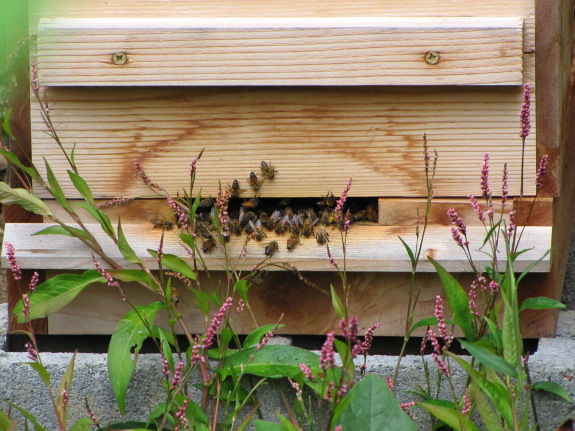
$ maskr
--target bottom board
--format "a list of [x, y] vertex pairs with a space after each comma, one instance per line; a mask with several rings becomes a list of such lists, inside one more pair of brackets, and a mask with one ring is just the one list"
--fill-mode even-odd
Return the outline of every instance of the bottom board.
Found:
[[[252, 286], [249, 295], [251, 308], [258, 325], [277, 323], [279, 319], [286, 326], [276, 332], [286, 334], [324, 334], [332, 330], [339, 334], [338, 319], [332, 307], [330, 297], [326, 293], [331, 282], [341, 295], [341, 283], [337, 274], [330, 274], [313, 272], [304, 274], [308, 279], [322, 289], [323, 293], [302, 282], [295, 274], [288, 272], [269, 272], [261, 285]], [[379, 321], [382, 326], [376, 331], [376, 335], [393, 336], [403, 336], [410, 286], [410, 275], [403, 273], [368, 273], [348, 273], [348, 279], [351, 286], [350, 305], [350, 315], [359, 317], [360, 332]], [[117, 292], [105, 285], [97, 285], [87, 289], [65, 308], [49, 317], [49, 334], [110, 334], [128, 307], [119, 297]], [[420, 273], [416, 279], [416, 284], [422, 287], [414, 321], [433, 316], [435, 296], [442, 293], [442, 287], [436, 273]], [[180, 285], [178, 291], [181, 301], [180, 310], [193, 333], [204, 333], [207, 323], [202, 314], [189, 305], [193, 304], [192, 294]], [[552, 320], [547, 319], [551, 325], [542, 324], [545, 320], [542, 312], [529, 311], [522, 313], [525, 336], [530, 338], [552, 335], [554, 328]], [[124, 290], [134, 304], [147, 304], [156, 300], [153, 294], [137, 285], [127, 285]], [[541, 278], [549, 274], [535, 274], [525, 280], [521, 288], [521, 296], [541, 296]], [[245, 309], [241, 314], [231, 313], [235, 330], [240, 333], [248, 333], [254, 328], [253, 320]], [[226, 281], [224, 274], [213, 272], [211, 283], [205, 277], [201, 280], [203, 285], [212, 285], [225, 297]], [[462, 286], [468, 286], [472, 279], [472, 274], [455, 274]], [[422, 335], [426, 328], [421, 328], [414, 335]], [[57, 275], [56, 271], [47, 271], [48, 276]]]

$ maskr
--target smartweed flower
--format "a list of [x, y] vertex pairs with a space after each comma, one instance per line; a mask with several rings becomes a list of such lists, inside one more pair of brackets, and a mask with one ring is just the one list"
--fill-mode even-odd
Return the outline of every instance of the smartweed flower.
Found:
[[548, 159], [548, 155], [543, 155], [540, 160], [539, 165], [536, 176], [536, 187], [537, 191], [541, 190], [544, 184], [544, 178], [547, 168]]
[[531, 89], [529, 83], [525, 83], [523, 93], [523, 102], [522, 107], [520, 113], [520, 132], [519, 136], [523, 139], [527, 138], [530, 132], [531, 127], [530, 116], [531, 93]]
[[217, 313], [213, 317], [210, 326], [206, 332], [203, 344], [204, 349], [208, 348], [212, 345], [215, 334], [220, 325], [222, 324], [225, 314], [232, 305], [232, 298], [228, 297]]
[[10, 242], [6, 242], [5, 246], [7, 259], [10, 266], [12, 272], [12, 276], [15, 281], [18, 281], [22, 279], [22, 271], [20, 266], [19, 266], [15, 257], [15, 251], [14, 247]]
[[329, 368], [335, 368], [334, 339], [334, 332], [329, 332], [325, 341], [322, 347], [320, 357], [320, 366], [324, 372]]

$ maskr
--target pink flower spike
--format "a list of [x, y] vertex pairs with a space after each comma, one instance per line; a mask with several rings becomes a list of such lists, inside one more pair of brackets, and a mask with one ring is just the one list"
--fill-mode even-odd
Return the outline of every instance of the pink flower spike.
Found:
[[335, 215], [335, 219], [337, 223], [341, 225], [340, 223], [343, 221], [343, 208], [345, 204], [348, 194], [349, 191], [352, 184], [352, 180], [350, 177], [350, 179], [343, 191], [342, 194], [338, 200], [334, 211]]
[[529, 135], [531, 127], [530, 116], [531, 93], [531, 89], [529, 83], [524, 84], [523, 98], [523, 102], [522, 107], [520, 113], [520, 132], [519, 136], [524, 139]]
[[313, 376], [311, 370], [306, 364], [302, 363], [299, 364], [300, 369], [304, 375], [308, 380], [313, 381]]
[[457, 227], [458, 230], [461, 234], [466, 235], [466, 226], [465, 224], [454, 208], [452, 208], [447, 211], [447, 215], [450, 217], [451, 221], [452, 224]]
[[504, 166], [503, 170], [502, 185], [502, 195], [501, 197], [502, 209], [504, 209], [508, 198], [508, 172], [507, 163], [505, 163]]
[[334, 339], [334, 333], [330, 331], [327, 335], [326, 341], [324, 343], [321, 350], [320, 361], [320, 366], [324, 372], [329, 368], [335, 368]]
[[33, 361], [38, 361], [38, 352], [34, 346], [31, 342], [27, 342], [25, 345], [25, 346], [27, 350], [28, 358]]
[[471, 409], [471, 399], [470, 394], [471, 393], [467, 392], [465, 394], [463, 407], [462, 412], [463, 415], [466, 415], [470, 413]]
[[487, 200], [491, 199], [491, 194], [489, 186], [489, 153], [485, 153], [484, 157], [484, 161], [482, 166], [481, 177], [481, 184], [482, 196]]
[[205, 335], [203, 345], [202, 347], [205, 349], [210, 347], [213, 343], [213, 339], [217, 330], [223, 322], [225, 315], [228, 310], [232, 305], [232, 298], [228, 297], [217, 313], [213, 317], [210, 325]]
[[438, 328], [439, 334], [443, 339], [445, 344], [445, 348], [448, 348], [451, 343], [452, 339], [451, 335], [447, 331], [447, 326], [444, 317], [442, 298], [439, 294], [436, 297], [436, 302], [435, 307], [434, 314], [438, 321]]
[[543, 188], [544, 182], [544, 178], [547, 168], [548, 159], [548, 155], [543, 155], [540, 160], [539, 165], [536, 176], [536, 187], [537, 191], [541, 190]]
[[194, 158], [190, 164], [190, 173], [193, 175], [195, 173], [196, 169], [196, 165], [197, 163], [200, 159], [202, 155], [204, 150], [202, 149], [198, 156], [194, 157]]
[[515, 210], [511, 210], [509, 213], [509, 219], [508, 236], [511, 237], [516, 229], [517, 228], [516, 221], [516, 212]]
[[342, 332], [343, 337], [348, 339], [353, 340], [357, 337], [358, 329], [358, 321], [356, 317], [352, 317], [349, 319], [342, 318], [339, 323], [339, 326]]
[[179, 384], [182, 376], [182, 372], [184, 364], [182, 360], [180, 360], [177, 365], [176, 370], [172, 379], [171, 388], [170, 386], [170, 391], [174, 390]]
[[9, 265], [12, 272], [12, 276], [15, 281], [18, 281], [22, 279], [22, 273], [21, 268], [18, 264], [15, 255], [15, 251], [14, 246], [10, 243], [6, 241], [5, 246], [6, 254]]
[[485, 217], [483, 211], [480, 206], [477, 200], [473, 194], [469, 194], [468, 197], [472, 206], [480, 221], [483, 223], [485, 222]]
[[393, 391], [394, 387], [393, 381], [391, 377], [387, 376], [385, 379], [386, 383], [391, 391], [392, 389]]
[[151, 180], [144, 171], [143, 169], [137, 160], [136, 159], [133, 163], [133, 164], [137, 172], [140, 177], [149, 188], [156, 189], [159, 191], [165, 191], [165, 189], [159, 185], [159, 184], [152, 181]]

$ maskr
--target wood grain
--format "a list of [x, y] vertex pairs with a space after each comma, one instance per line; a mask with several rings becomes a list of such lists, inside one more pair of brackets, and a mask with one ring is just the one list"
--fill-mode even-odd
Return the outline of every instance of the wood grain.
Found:
[[[258, 172], [261, 160], [271, 161], [278, 171], [275, 179], [264, 184], [260, 190], [262, 197], [318, 197], [330, 190], [337, 194], [352, 177], [351, 196], [426, 196], [421, 136], [427, 132], [429, 147], [438, 151], [439, 158], [434, 187], [435, 197], [480, 194], [480, 175], [484, 153], [490, 153], [492, 178], [500, 178], [504, 163], [509, 164], [509, 194], [519, 194], [521, 145], [518, 135], [518, 114], [522, 101], [521, 89], [474, 89], [466, 87], [430, 87], [418, 90], [408, 87], [301, 88], [297, 87], [275, 88], [194, 88], [98, 89], [76, 88], [52, 88], [47, 94], [55, 127], [68, 150], [76, 143], [76, 158], [80, 171], [98, 198], [154, 196], [135, 173], [132, 162], [138, 159], [149, 176], [174, 195], [189, 183], [189, 162], [204, 148], [204, 153], [198, 167], [196, 186], [206, 195], [216, 195], [219, 182], [225, 185], [238, 178], [243, 189], [249, 190], [246, 180], [251, 170]], [[45, 132], [38, 108], [33, 106], [33, 132], [34, 160], [38, 166], [44, 167], [43, 156], [49, 160], [66, 193], [71, 197], [78, 196], [67, 179], [68, 164]], [[534, 194], [535, 165], [535, 126], [526, 146], [525, 191]], [[500, 186], [492, 186], [495, 195]]]
[[[518, 85], [522, 83], [523, 30], [521, 18], [320, 18], [227, 18], [95, 18], [42, 20], [38, 30], [38, 61], [41, 82], [46, 86], [109, 86], [262, 85]], [[439, 62], [430, 65], [424, 58], [427, 52], [439, 53]], [[118, 66], [111, 60], [114, 53], [124, 53], [128, 59]]]
[[[367, 225], [353, 225], [348, 234], [346, 262], [348, 271], [407, 272], [411, 271], [411, 264], [398, 235], [413, 246], [415, 242], [415, 231], [412, 227]], [[77, 239], [58, 235], [31, 236], [49, 224], [7, 224], [5, 232], [5, 240], [14, 244], [18, 252], [19, 264], [24, 268], [63, 269], [84, 269], [93, 268], [92, 254], [88, 248]], [[280, 251], [264, 263], [283, 264], [289, 261], [303, 271], [335, 271], [328, 261], [325, 246], [318, 245], [314, 238], [301, 238], [301, 244], [291, 251], [286, 250], [287, 235], [281, 238], [270, 232], [266, 242], [250, 241], [243, 257], [244, 240], [234, 236], [227, 245], [228, 254], [239, 268], [249, 270], [264, 260], [264, 246], [268, 241], [277, 240], [280, 246]], [[424, 249], [418, 271], [435, 272], [434, 268], [427, 260], [427, 256], [433, 257], [451, 272], [465, 272], [471, 270], [463, 252], [455, 243], [447, 226], [430, 226], [426, 233]], [[122, 225], [125, 235], [137, 255], [148, 264], [155, 268], [155, 259], [148, 254], [147, 249], [157, 250], [162, 232], [148, 224]], [[539, 259], [550, 247], [551, 227], [539, 226], [527, 226], [524, 231], [522, 241], [533, 248], [517, 257], [514, 267], [516, 271], [522, 271]], [[479, 250], [486, 232], [484, 227], [470, 226], [467, 233], [474, 262], [480, 268], [490, 263], [489, 258]], [[88, 225], [107, 254], [122, 265], [133, 267], [126, 262], [110, 239], [95, 225]], [[165, 233], [164, 252], [178, 255], [186, 259], [190, 258], [180, 245], [177, 229]], [[217, 270], [226, 265], [223, 250], [216, 248], [210, 253], [202, 256], [208, 268]], [[330, 232], [330, 250], [336, 261], [343, 265], [343, 254], [338, 231]], [[543, 260], [535, 265], [532, 272], [548, 272], [550, 259], [547, 255]], [[6, 261], [4, 250], [2, 257], [4, 265]]]

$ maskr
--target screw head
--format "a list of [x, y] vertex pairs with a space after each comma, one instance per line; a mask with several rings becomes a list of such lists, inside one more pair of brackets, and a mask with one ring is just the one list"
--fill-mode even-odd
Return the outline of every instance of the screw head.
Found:
[[128, 59], [126, 54], [122, 52], [117, 52], [112, 55], [112, 62], [117, 65], [122, 65], [126, 64]]
[[437, 64], [440, 60], [440, 56], [438, 52], [434, 51], [430, 51], [426, 53], [424, 57], [426, 62], [431, 65], [433, 65]]

